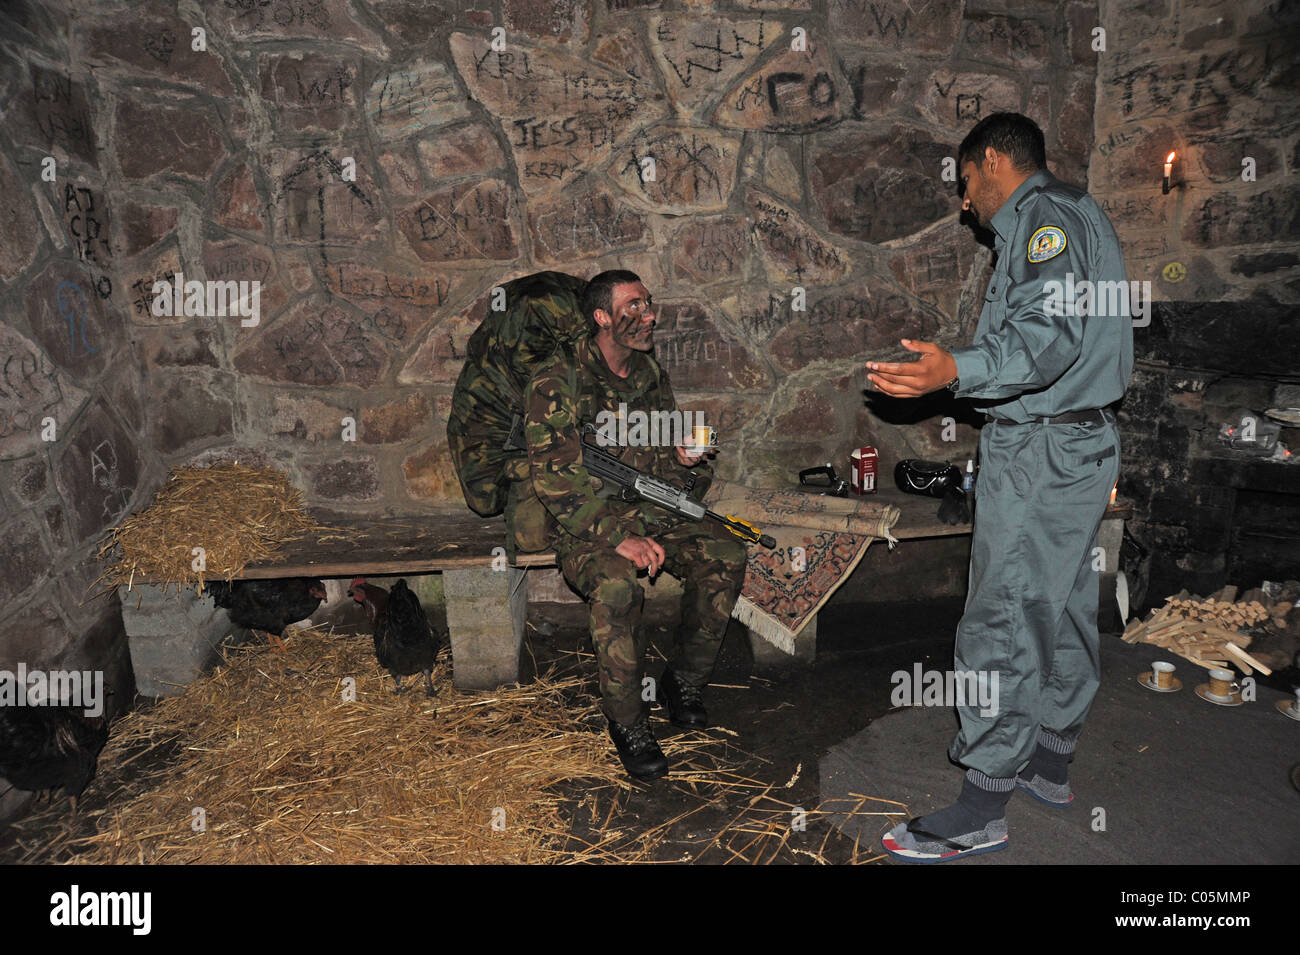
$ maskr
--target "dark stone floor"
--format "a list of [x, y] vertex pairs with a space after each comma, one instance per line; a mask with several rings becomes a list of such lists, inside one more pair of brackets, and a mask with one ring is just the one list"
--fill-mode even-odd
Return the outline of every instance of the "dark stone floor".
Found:
[[[1135, 682], [1160, 651], [1103, 635], [1103, 680], [1072, 775], [1077, 801], [1068, 809], [1055, 811], [1018, 792], [1010, 805], [1011, 847], [961, 862], [956, 864], [1235, 864], [1300, 862], [1300, 796], [1287, 775], [1300, 760], [1300, 723], [1280, 715], [1273, 706], [1285, 693], [1259, 686], [1258, 701], [1235, 708], [1218, 707], [1193, 695], [1203, 670], [1173, 656], [1184, 690], [1159, 696]], [[950, 668], [961, 599], [869, 605], [830, 605], [820, 618], [817, 660], [811, 668], [756, 672], [742, 631], [733, 626], [723, 647], [714, 681], [745, 689], [711, 688], [708, 701], [714, 723], [731, 731], [740, 773], [782, 785], [797, 774], [799, 780], [779, 797], [799, 806], [830, 808], [868, 796], [901, 802], [916, 816], [948, 804], [961, 788], [961, 773], [945, 757], [957, 721], [953, 710], [940, 707], [894, 708], [890, 700], [895, 670]], [[711, 795], [711, 805], [691, 815], [689, 826], [673, 827], [656, 856], [667, 861], [726, 862], [728, 856], [702, 846], [742, 808], [746, 793]], [[881, 815], [840, 824], [840, 839], [828, 815], [791, 840], [789, 845], [816, 848], [827, 861], [848, 861], [855, 838], [861, 860], [893, 823]], [[701, 795], [669, 780], [644, 786], [626, 803], [627, 822], [649, 829], [696, 805]], [[550, 636], [532, 634], [539, 662], [583, 643], [583, 631], [571, 622]], [[658, 717], [653, 723], [671, 759], [678, 732]], [[664, 626], [650, 629], [653, 643], [666, 649], [671, 631]], [[863, 808], [881, 811], [898, 808], [875, 802]]]
[[[1290, 768], [1300, 761], [1300, 722], [1288, 719], [1274, 708], [1283, 693], [1260, 687], [1257, 700], [1234, 707], [1218, 706], [1198, 698], [1194, 691], [1205, 671], [1148, 647], [1126, 645], [1114, 637], [1102, 638], [1103, 679], [1070, 774], [1076, 802], [1058, 810], [1017, 791], [1008, 807], [1009, 848], [959, 861], [960, 865], [1045, 864], [1271, 864], [1300, 862], [1300, 793], [1289, 783]], [[905, 803], [915, 816], [949, 805], [961, 787], [961, 772], [945, 758], [957, 722], [952, 709], [916, 707], [895, 712], [830, 748], [820, 763], [822, 794], [827, 799], [846, 798], [850, 792], [886, 794]], [[1175, 661], [1184, 689], [1172, 694], [1157, 694], [1138, 685], [1136, 674], [1148, 669], [1152, 658]], [[849, 819], [840, 825], [844, 831], [876, 839], [882, 827]]]

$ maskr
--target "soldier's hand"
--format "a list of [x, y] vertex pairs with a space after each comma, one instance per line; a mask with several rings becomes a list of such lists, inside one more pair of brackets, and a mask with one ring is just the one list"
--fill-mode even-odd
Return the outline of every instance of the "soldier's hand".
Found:
[[706, 457], [706, 454], [711, 452], [692, 454], [687, 451], [685, 447], [681, 445], [677, 445], [674, 449], [676, 458], [679, 464], [685, 467], [691, 467], [698, 463]]
[[878, 390], [895, 397], [916, 397], [941, 388], [957, 377], [956, 364], [951, 354], [934, 343], [901, 339], [902, 346], [921, 355], [916, 362], [896, 363], [867, 362], [865, 367], [872, 373], [867, 376]]
[[633, 562], [638, 569], [647, 569], [651, 577], [655, 576], [663, 564], [665, 557], [662, 547], [651, 538], [631, 536], [622, 541], [615, 549], [618, 554]]

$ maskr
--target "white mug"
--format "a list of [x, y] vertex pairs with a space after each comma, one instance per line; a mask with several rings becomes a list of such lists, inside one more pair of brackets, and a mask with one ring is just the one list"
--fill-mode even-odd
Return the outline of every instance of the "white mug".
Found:
[[1233, 675], [1231, 671], [1220, 669], [1213, 669], [1209, 671], [1210, 686], [1208, 691], [1210, 695], [1218, 699], [1231, 699], [1233, 692], [1237, 689], [1237, 685], [1232, 679]]
[[1173, 673], [1175, 669], [1174, 665], [1167, 662], [1160, 661], [1152, 663], [1152, 673], [1151, 678], [1153, 685], [1161, 689], [1166, 689], [1171, 687], [1173, 683]]

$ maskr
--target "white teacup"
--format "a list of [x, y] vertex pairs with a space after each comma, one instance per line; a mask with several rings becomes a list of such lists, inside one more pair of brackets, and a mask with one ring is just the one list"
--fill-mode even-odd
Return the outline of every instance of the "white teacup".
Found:
[[1175, 670], [1175, 666], [1170, 663], [1162, 661], [1157, 661], [1152, 664], [1152, 670], [1151, 681], [1158, 689], [1168, 689], [1172, 687], [1173, 683], [1173, 674]]
[[1209, 682], [1208, 694], [1220, 700], [1230, 700], [1238, 685], [1233, 681], [1233, 673], [1227, 670], [1219, 669], [1208, 670]]

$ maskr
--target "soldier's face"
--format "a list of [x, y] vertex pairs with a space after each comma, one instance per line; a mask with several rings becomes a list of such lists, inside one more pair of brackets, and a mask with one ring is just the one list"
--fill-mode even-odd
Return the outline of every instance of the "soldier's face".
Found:
[[651, 297], [643, 283], [622, 283], [613, 288], [609, 330], [614, 341], [623, 347], [639, 351], [649, 351], [653, 345], [653, 334], [656, 318]]

